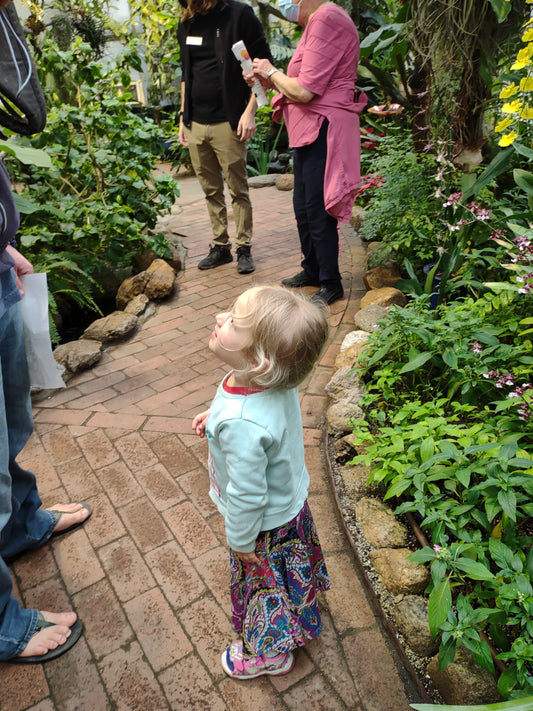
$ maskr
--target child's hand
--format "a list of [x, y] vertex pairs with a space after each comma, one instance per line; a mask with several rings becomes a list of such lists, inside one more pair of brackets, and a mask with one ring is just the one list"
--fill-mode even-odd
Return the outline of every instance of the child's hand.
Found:
[[248, 564], [253, 564], [260, 565], [260, 559], [256, 556], [255, 552], [243, 553], [245, 552], [239, 552], [232, 549], [235, 556], [237, 556], [243, 563]]
[[202, 438], [205, 437], [206, 431], [206, 424], [207, 418], [209, 414], [209, 410], [203, 412], [196, 415], [192, 422], [192, 428], [195, 433]]

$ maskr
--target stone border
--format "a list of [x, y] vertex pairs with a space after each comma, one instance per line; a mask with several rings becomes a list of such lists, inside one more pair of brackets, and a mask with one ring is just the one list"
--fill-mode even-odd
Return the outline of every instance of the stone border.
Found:
[[410, 661], [400, 640], [400, 631], [384, 611], [372, 582], [362, 561], [350, 527], [346, 520], [346, 514], [338, 493], [334, 475], [334, 469], [331, 459], [331, 437], [324, 429], [323, 436], [323, 445], [327, 466], [327, 472], [337, 511], [342, 522], [343, 529], [351, 549], [359, 574], [363, 581], [372, 607], [387, 633], [391, 646], [395, 651], [405, 673], [400, 675], [403, 681], [411, 701], [417, 703], [431, 703], [435, 700], [428, 692]]

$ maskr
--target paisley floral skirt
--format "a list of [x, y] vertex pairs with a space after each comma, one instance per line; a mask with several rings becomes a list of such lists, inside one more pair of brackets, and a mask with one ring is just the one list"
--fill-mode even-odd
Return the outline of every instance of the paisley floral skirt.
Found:
[[255, 551], [262, 565], [244, 565], [231, 551], [231, 583], [232, 621], [234, 630], [242, 636], [244, 656], [286, 652], [309, 641], [320, 634], [322, 626], [316, 592], [326, 591], [331, 587], [315, 525], [307, 501], [297, 516], [285, 525], [270, 531], [261, 532], [258, 538]]

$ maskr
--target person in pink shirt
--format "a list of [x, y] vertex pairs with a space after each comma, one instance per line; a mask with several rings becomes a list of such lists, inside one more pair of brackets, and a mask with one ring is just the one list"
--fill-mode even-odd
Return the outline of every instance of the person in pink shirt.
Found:
[[366, 103], [366, 95], [356, 95], [355, 85], [359, 54], [359, 37], [353, 21], [341, 7], [325, 0], [278, 0], [279, 8], [286, 18], [303, 26], [304, 32], [285, 73], [273, 66], [269, 60], [257, 58], [253, 60], [253, 74], [246, 78], [259, 77], [265, 85], [274, 86], [279, 92], [272, 101], [275, 120], [285, 120], [293, 153], [294, 187], [293, 202], [303, 257], [301, 263], [302, 271], [281, 282], [288, 287], [318, 286], [318, 291], [311, 297], [314, 301], [330, 304], [344, 297], [338, 262], [339, 245], [338, 220], [349, 222], [356, 191], [360, 182], [360, 140], [359, 115]]

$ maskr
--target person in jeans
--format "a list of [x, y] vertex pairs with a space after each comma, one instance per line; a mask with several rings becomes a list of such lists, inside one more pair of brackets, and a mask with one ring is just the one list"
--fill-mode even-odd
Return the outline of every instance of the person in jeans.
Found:
[[243, 41], [251, 57], [271, 55], [261, 24], [250, 6], [235, 0], [181, 0], [184, 5], [178, 29], [182, 66], [181, 104], [179, 137], [181, 144], [188, 147], [192, 166], [205, 194], [213, 235], [209, 254], [199, 262], [198, 269], [210, 269], [233, 261], [228, 230], [228, 222], [224, 191], [224, 177], [230, 193], [236, 230], [235, 239], [238, 272], [245, 275], [255, 270], [251, 252], [253, 222], [246, 167], [247, 142], [255, 133], [255, 114], [257, 106], [255, 97], [243, 79], [241, 67], [230, 48], [239, 40]]
[[81, 635], [83, 627], [75, 612], [50, 612], [22, 608], [12, 591], [12, 583], [8, 563], [27, 551], [37, 548], [53, 537], [82, 525], [91, 515], [91, 507], [84, 503], [57, 505], [49, 509], [42, 508], [35, 475], [25, 470], [16, 462], [16, 458], [31, 436], [33, 429], [30, 389], [20, 304], [23, 292], [19, 277], [33, 272], [32, 266], [14, 246], [14, 237], [19, 225], [19, 214], [14, 204], [8, 172], [0, 159], [0, 661], [19, 664], [44, 662], [56, 658], [71, 648]]

